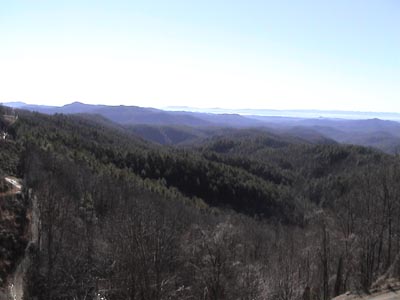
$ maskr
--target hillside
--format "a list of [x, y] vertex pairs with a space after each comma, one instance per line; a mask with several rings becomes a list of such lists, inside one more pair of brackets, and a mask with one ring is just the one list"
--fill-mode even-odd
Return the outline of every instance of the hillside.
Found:
[[[18, 251], [13, 250], [14, 244], [7, 244], [2, 253], [13, 253], [14, 266], [25, 256], [29, 256], [29, 267], [23, 275], [25, 279], [24, 297], [41, 299], [64, 298], [90, 298], [99, 293], [108, 299], [174, 299], [201, 298], [205, 294], [211, 299], [277, 299], [290, 290], [295, 300], [310, 288], [318, 297], [327, 299], [350, 290], [368, 290], [395, 262], [400, 245], [396, 242], [400, 232], [399, 207], [396, 202], [399, 197], [400, 163], [397, 157], [359, 146], [341, 145], [312, 131], [284, 130], [257, 128], [238, 129], [217, 127], [200, 129], [144, 125], [129, 127], [117, 124], [102, 116], [89, 114], [67, 115], [61, 114], [47, 115], [17, 109], [18, 121], [3, 126], [9, 137], [0, 142], [0, 169], [4, 175], [23, 178], [22, 219], [30, 220], [28, 211], [34, 196], [40, 215], [40, 237], [23, 252], [24, 236], [9, 229], [22, 243]], [[3, 274], [5, 290], [16, 267], [11, 267]], [[145, 140], [141, 136], [154, 136]]]
[[127, 128], [139, 136], [146, 140], [163, 145], [175, 145], [195, 142], [196, 140], [211, 136], [214, 130], [201, 129], [197, 128], [180, 126], [165, 126], [143, 125], [137, 125], [135, 126], [128, 126]]
[[[276, 116], [277, 111], [253, 111], [258, 113], [262, 112], [271, 114], [267, 116], [251, 115], [252, 110], [241, 110], [247, 115], [240, 115], [229, 111], [215, 110], [200, 112], [162, 110], [158, 109], [133, 106], [119, 106], [91, 105], [76, 102], [60, 107], [55, 107], [35, 105], [28, 105], [21, 103], [11, 103], [14, 107], [49, 114], [61, 113], [66, 114], [96, 114], [121, 125], [130, 127], [139, 135], [145, 139], [162, 144], [175, 144], [192, 142], [199, 138], [214, 136], [215, 128], [230, 128], [235, 129], [242, 128], [263, 128], [268, 132], [275, 131], [280, 134], [295, 135], [316, 143], [330, 143], [334, 141], [339, 143], [359, 145], [375, 148], [391, 154], [397, 153], [400, 148], [400, 122], [374, 118], [367, 119], [368, 114], [359, 113], [353, 116], [361, 119], [341, 119], [333, 116], [341, 116], [339, 112], [332, 112], [332, 118], [313, 117], [312, 114], [302, 116], [301, 112], [297, 111], [298, 116], [286, 117]], [[383, 117], [391, 117], [391, 114], [376, 114]], [[348, 118], [351, 114], [343, 115]], [[293, 115], [294, 111], [288, 115]]]

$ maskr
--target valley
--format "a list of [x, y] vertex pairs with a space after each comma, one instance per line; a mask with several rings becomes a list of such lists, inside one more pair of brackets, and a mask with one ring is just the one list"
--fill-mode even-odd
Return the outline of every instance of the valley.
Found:
[[[400, 278], [398, 258], [400, 251], [400, 207], [397, 200], [399, 196], [400, 162], [397, 156], [376, 149], [353, 145], [344, 145], [322, 134], [297, 129], [248, 127], [189, 127], [149, 124], [136, 125], [116, 123], [106, 117], [87, 113], [69, 114], [44, 114], [16, 109], [17, 120], [11, 124], [6, 122], [1, 126], [9, 137], [0, 143], [0, 168], [4, 181], [2, 199], [10, 199], [2, 203], [2, 218], [6, 211], [13, 211], [13, 223], [3, 219], [2, 244], [0, 262], [13, 261], [2, 273], [2, 291], [12, 284], [24, 297], [42, 299], [94, 299], [98, 294], [107, 299], [197, 299], [205, 295], [206, 299], [296, 299], [303, 296], [308, 287], [312, 296], [327, 300], [350, 291], [354, 293], [369, 293], [384, 275], [386, 283]], [[375, 130], [376, 126], [394, 128], [396, 124], [374, 121], [347, 122], [336, 130]], [[23, 261], [23, 271], [17, 266]]]

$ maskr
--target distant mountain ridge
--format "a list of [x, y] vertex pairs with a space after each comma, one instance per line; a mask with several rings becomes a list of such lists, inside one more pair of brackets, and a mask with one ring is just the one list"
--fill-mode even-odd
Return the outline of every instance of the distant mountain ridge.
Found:
[[[278, 119], [283, 118], [314, 119], [320, 118], [327, 119], [348, 119], [352, 120], [371, 119], [380, 119], [385, 120], [400, 121], [400, 113], [396, 112], [382, 112], [352, 111], [330, 110], [306, 109], [291, 109], [287, 110], [269, 109], [229, 109], [216, 107], [214, 108], [202, 108], [186, 106], [167, 106], [161, 109], [147, 108], [144, 109], [152, 109], [158, 111], [170, 112], [174, 113], [179, 112], [187, 114], [200, 113], [210, 115], [240, 115], [244, 117], [251, 117], [252, 119], [256, 119], [266, 117], [270, 118], [275, 117]], [[124, 106], [126, 105], [113, 106], [98, 104], [85, 104], [81, 102], [74, 102], [61, 106], [49, 106], [45, 105], [29, 104], [22, 102], [3, 102], [4, 105], [16, 108], [22, 108], [30, 110], [48, 112], [46, 113], [51, 113], [63, 111], [63, 113], [72, 113], [71, 110], [90, 110], [108, 107], [114, 107], [139, 108], [139, 106]]]
[[[398, 153], [400, 149], [400, 123], [393, 120], [397, 115], [400, 121], [400, 114], [375, 113], [390, 119], [366, 118], [369, 113], [358, 113], [359, 119], [339, 118], [335, 117], [331, 118], [313, 117], [306, 117], [307, 113], [311, 115], [322, 111], [287, 111], [288, 116], [278, 116], [286, 111], [261, 110], [264, 114], [271, 111], [271, 115], [255, 115], [247, 114], [257, 110], [238, 110], [246, 114], [238, 114], [236, 110], [209, 109], [218, 113], [207, 112], [203, 111], [195, 112], [186, 107], [179, 107], [183, 110], [172, 111], [134, 106], [118, 106], [94, 105], [75, 102], [59, 107], [53, 106], [31, 105], [20, 102], [12, 102], [4, 104], [17, 108], [49, 114], [87, 114], [98, 115], [123, 126], [130, 128], [133, 133], [149, 141], [161, 144], [186, 144], [201, 139], [208, 138], [215, 135], [219, 128], [231, 128], [236, 129], [253, 128], [295, 136], [312, 143], [329, 143], [333, 141], [348, 144], [353, 144], [376, 148], [389, 153]], [[348, 118], [351, 113], [356, 114], [358, 112], [344, 112], [332, 111], [325, 114], [346, 113]]]
[[168, 106], [163, 109], [170, 111], [187, 111], [220, 114], [238, 114], [248, 116], [261, 117], [265, 116], [274, 117], [305, 118], [327, 118], [350, 119], [369, 119], [376, 118], [388, 120], [400, 121], [400, 113], [394, 112], [377, 112], [355, 111], [328, 110], [304, 109], [276, 110], [278, 109], [236, 109], [214, 108], [200, 108], [184, 106]]
[[49, 114], [61, 113], [68, 114], [88, 113], [101, 115], [119, 124], [132, 125], [165, 125], [202, 126], [231, 126], [238, 127], [262, 125], [262, 122], [236, 114], [223, 114], [217, 115], [213, 114], [178, 111], [174, 112], [151, 108], [147, 108], [136, 106], [126, 106], [122, 105], [118, 106], [96, 105], [86, 104], [79, 102], [73, 102], [73, 103], [58, 107], [35, 105], [21, 105], [21, 103], [4, 103], [8, 105], [18, 108]]

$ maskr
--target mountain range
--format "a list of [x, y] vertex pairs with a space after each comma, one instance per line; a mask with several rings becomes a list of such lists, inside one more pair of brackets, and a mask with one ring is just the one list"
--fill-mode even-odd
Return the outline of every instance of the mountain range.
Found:
[[[39, 107], [14, 109], [0, 105], [0, 299], [92, 299], [96, 293], [106, 299], [233, 299], [285, 299], [286, 286], [294, 293], [288, 300], [300, 299], [311, 289], [314, 299], [330, 299], [347, 291], [376, 291], [376, 287], [392, 285], [392, 278], [400, 278], [400, 243], [396, 242], [400, 232], [400, 187], [400, 157], [369, 148], [340, 143], [368, 143], [394, 153], [396, 148], [384, 148], [385, 143], [395, 146], [399, 123], [377, 119], [357, 120], [311, 118], [285, 118], [185, 112], [169, 112], [150, 108], [94, 106], [76, 103], [61, 108]], [[213, 297], [204, 297], [204, 292], [217, 288], [221, 291]], [[47, 114], [28, 110], [45, 110]]]
[[[222, 128], [238, 129], [243, 128], [254, 128], [260, 130], [299, 137], [310, 142], [334, 142], [372, 147], [392, 154], [397, 153], [400, 148], [400, 123], [389, 119], [395, 119], [398, 114], [380, 113], [374, 114], [388, 119], [366, 118], [369, 113], [341, 112], [325, 112], [325, 115], [358, 117], [358, 119], [323, 117], [306, 117], [314, 115], [321, 115], [322, 111], [280, 111], [281, 115], [288, 116], [279, 116], [276, 110], [239, 110], [246, 115], [236, 113], [232, 110], [212, 109], [199, 111], [188, 111], [194, 109], [183, 107], [168, 108], [177, 110], [165, 110], [135, 106], [123, 106], [93, 105], [76, 102], [59, 107], [53, 106], [32, 105], [21, 102], [11, 102], [4, 105], [16, 108], [48, 114], [88, 114], [101, 116], [122, 126], [127, 127], [134, 133], [147, 140], [161, 144], [184, 144], [217, 135]], [[271, 115], [260, 115], [255, 113], [262, 113]]]

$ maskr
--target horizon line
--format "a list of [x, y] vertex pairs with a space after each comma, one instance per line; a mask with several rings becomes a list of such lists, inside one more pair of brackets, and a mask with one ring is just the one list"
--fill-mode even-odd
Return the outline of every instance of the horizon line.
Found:
[[204, 107], [206, 108], [181, 105], [161, 106], [142, 106], [136, 105], [116, 104], [114, 105], [98, 103], [97, 104], [87, 103], [80, 101], [74, 101], [61, 105], [54, 105], [31, 103], [27, 103], [23, 101], [8, 101], [6, 102], [0, 102], [0, 105], [15, 104], [21, 105], [21, 109], [24, 106], [36, 106], [57, 108], [61, 108], [68, 105], [77, 104], [81, 104], [91, 106], [125, 107], [135, 107], [150, 108], [171, 111], [175, 111], [172, 109], [179, 109], [179, 111], [185, 111], [184, 109], [189, 112], [206, 112], [207, 110], [222, 111], [230, 111], [237, 114], [241, 111], [246, 112], [244, 111], [252, 112], [260, 111], [283, 112], [302, 112], [327, 113], [342, 114], [340, 113], [349, 114], [351, 113], [356, 114], [362, 114], [360, 115], [372, 114], [395, 115], [400, 116], [400, 112], [377, 111], [347, 110], [335, 109], [295, 108], [284, 109], [268, 108], [235, 108], [213, 107]]

